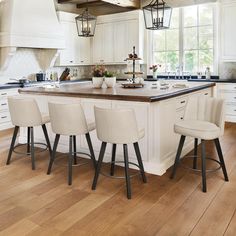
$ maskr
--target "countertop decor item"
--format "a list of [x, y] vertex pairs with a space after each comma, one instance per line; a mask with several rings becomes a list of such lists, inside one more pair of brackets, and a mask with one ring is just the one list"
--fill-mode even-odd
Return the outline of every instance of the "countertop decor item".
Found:
[[153, 30], [157, 30], [166, 29], [170, 27], [170, 23], [172, 12], [172, 8], [166, 4], [163, 0], [152, 0], [147, 6], [143, 7], [143, 11], [146, 29]]
[[149, 69], [153, 71], [153, 79], [157, 79], [157, 76], [158, 68], [162, 66], [160, 64], [156, 64], [149, 67]]
[[144, 73], [142, 72], [137, 72], [135, 71], [135, 67], [136, 61], [142, 60], [143, 59], [139, 58], [135, 51], [135, 45], [133, 48], [133, 54], [129, 54], [128, 56], [129, 57], [124, 60], [127, 61], [131, 61], [133, 62], [132, 67], [133, 65], [133, 69], [132, 72], [125, 72], [125, 74], [130, 75], [132, 75], [132, 80], [134, 84], [135, 82], [136, 75], [141, 75]]
[[92, 72], [93, 76], [92, 81], [94, 89], [95, 88], [101, 88], [103, 84], [105, 73], [107, 71], [105, 67], [106, 66], [101, 65], [97, 65], [93, 67], [93, 71]]
[[[86, 7], [86, 9], [79, 15], [75, 18], [77, 27], [78, 35], [78, 36], [83, 37], [93, 37], [95, 33], [96, 24], [96, 20], [97, 20], [96, 16], [91, 15], [88, 11], [88, 7]], [[88, 4], [88, 0], [87, 0], [87, 4]]]
[[115, 87], [116, 83], [116, 78], [114, 73], [113, 72], [105, 71], [104, 75], [105, 77], [104, 81], [107, 87], [107, 88], [111, 88]]

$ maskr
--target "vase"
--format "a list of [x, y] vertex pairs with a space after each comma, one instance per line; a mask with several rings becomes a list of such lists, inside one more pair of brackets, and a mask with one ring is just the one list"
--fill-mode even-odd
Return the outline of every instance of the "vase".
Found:
[[157, 79], [157, 71], [153, 71], [153, 79]]
[[102, 77], [93, 77], [92, 79], [92, 83], [94, 88], [101, 88], [103, 83], [104, 78]]
[[107, 86], [107, 88], [111, 88], [115, 87], [116, 83], [116, 77], [105, 77], [105, 82]]

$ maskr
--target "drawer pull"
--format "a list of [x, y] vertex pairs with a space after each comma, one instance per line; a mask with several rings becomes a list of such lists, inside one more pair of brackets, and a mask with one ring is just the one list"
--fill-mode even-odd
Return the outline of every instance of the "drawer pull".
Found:
[[6, 106], [8, 104], [6, 103], [2, 103], [1, 106]]
[[203, 94], [206, 95], [208, 95], [208, 93]]
[[179, 102], [182, 104], [183, 104], [186, 102], [184, 101]]
[[2, 97], [3, 96], [7, 95], [7, 93], [1, 93]]
[[2, 116], [1, 119], [6, 119], [8, 117], [6, 116]]

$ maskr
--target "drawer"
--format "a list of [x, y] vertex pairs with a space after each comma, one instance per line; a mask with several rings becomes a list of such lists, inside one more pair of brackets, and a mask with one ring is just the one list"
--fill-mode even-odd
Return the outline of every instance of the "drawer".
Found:
[[222, 92], [218, 93], [218, 97], [224, 99], [225, 99], [226, 102], [236, 102], [236, 91], [235, 93], [231, 92], [226, 92], [220, 91]]
[[236, 104], [227, 104], [226, 102], [226, 109], [225, 107], [226, 111], [225, 109], [226, 115], [236, 115]]
[[236, 83], [228, 83], [226, 84], [219, 84], [217, 85], [218, 89], [219, 92], [224, 91], [229, 91], [236, 92]]
[[176, 109], [180, 109], [185, 107], [186, 106], [188, 97], [186, 96], [187, 97], [183, 97], [176, 99]]
[[13, 96], [18, 94], [18, 89], [13, 89], [7, 90], [9, 89], [3, 89], [5, 90], [0, 90], [0, 99], [3, 98], [5, 98], [9, 96]]
[[7, 98], [3, 98], [1, 99], [0, 100], [0, 112], [6, 110], [8, 110], [8, 102]]
[[12, 121], [11, 120], [10, 114], [7, 110], [6, 112], [1, 112], [0, 115], [0, 123], [4, 123]]

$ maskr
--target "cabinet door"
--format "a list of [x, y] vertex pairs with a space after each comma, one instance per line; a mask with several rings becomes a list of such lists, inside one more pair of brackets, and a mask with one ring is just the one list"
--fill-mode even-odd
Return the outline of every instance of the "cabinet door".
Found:
[[102, 44], [102, 60], [107, 63], [114, 62], [113, 56], [114, 54], [114, 46], [113, 48], [114, 42], [113, 34], [114, 30], [113, 31], [114, 24], [112, 23], [107, 23], [103, 25], [103, 32], [102, 39], [103, 37]]
[[[127, 42], [127, 46], [130, 52], [132, 52], [133, 47], [135, 46], [136, 52], [137, 54], [141, 53], [139, 51], [139, 24], [138, 20], [129, 20], [128, 22], [127, 20], [127, 25], [128, 31], [127, 29], [128, 34], [127, 36], [128, 40]], [[142, 56], [140, 55], [139, 55], [140, 57]]]
[[120, 63], [124, 63], [125, 57], [126, 59], [128, 55], [131, 51], [132, 53], [132, 49], [129, 49], [127, 45], [127, 39], [128, 41], [127, 32], [127, 22], [117, 22], [114, 26], [114, 62]]
[[90, 38], [86, 38], [80, 37], [79, 39], [80, 43], [80, 47], [79, 52], [80, 50], [79, 59], [79, 64], [89, 64], [91, 61], [91, 49]]
[[68, 65], [72, 64], [72, 66], [75, 62], [75, 56], [74, 43], [75, 45], [74, 38], [75, 38], [73, 34], [74, 34], [74, 29], [73, 31], [74, 25], [74, 23], [72, 22], [62, 22], [61, 24], [64, 31], [66, 48], [62, 50], [60, 50], [60, 65]]
[[102, 35], [103, 37], [103, 25], [101, 24], [99, 25], [97, 25], [95, 30], [95, 34], [93, 40], [93, 62], [96, 63], [101, 63], [103, 59], [102, 58], [102, 51], [103, 39]]
[[223, 4], [222, 9], [222, 23], [221, 27], [222, 37], [222, 59], [225, 61], [232, 61], [236, 62], [236, 33], [235, 29], [236, 17], [236, 2], [232, 2], [234, 3]]

